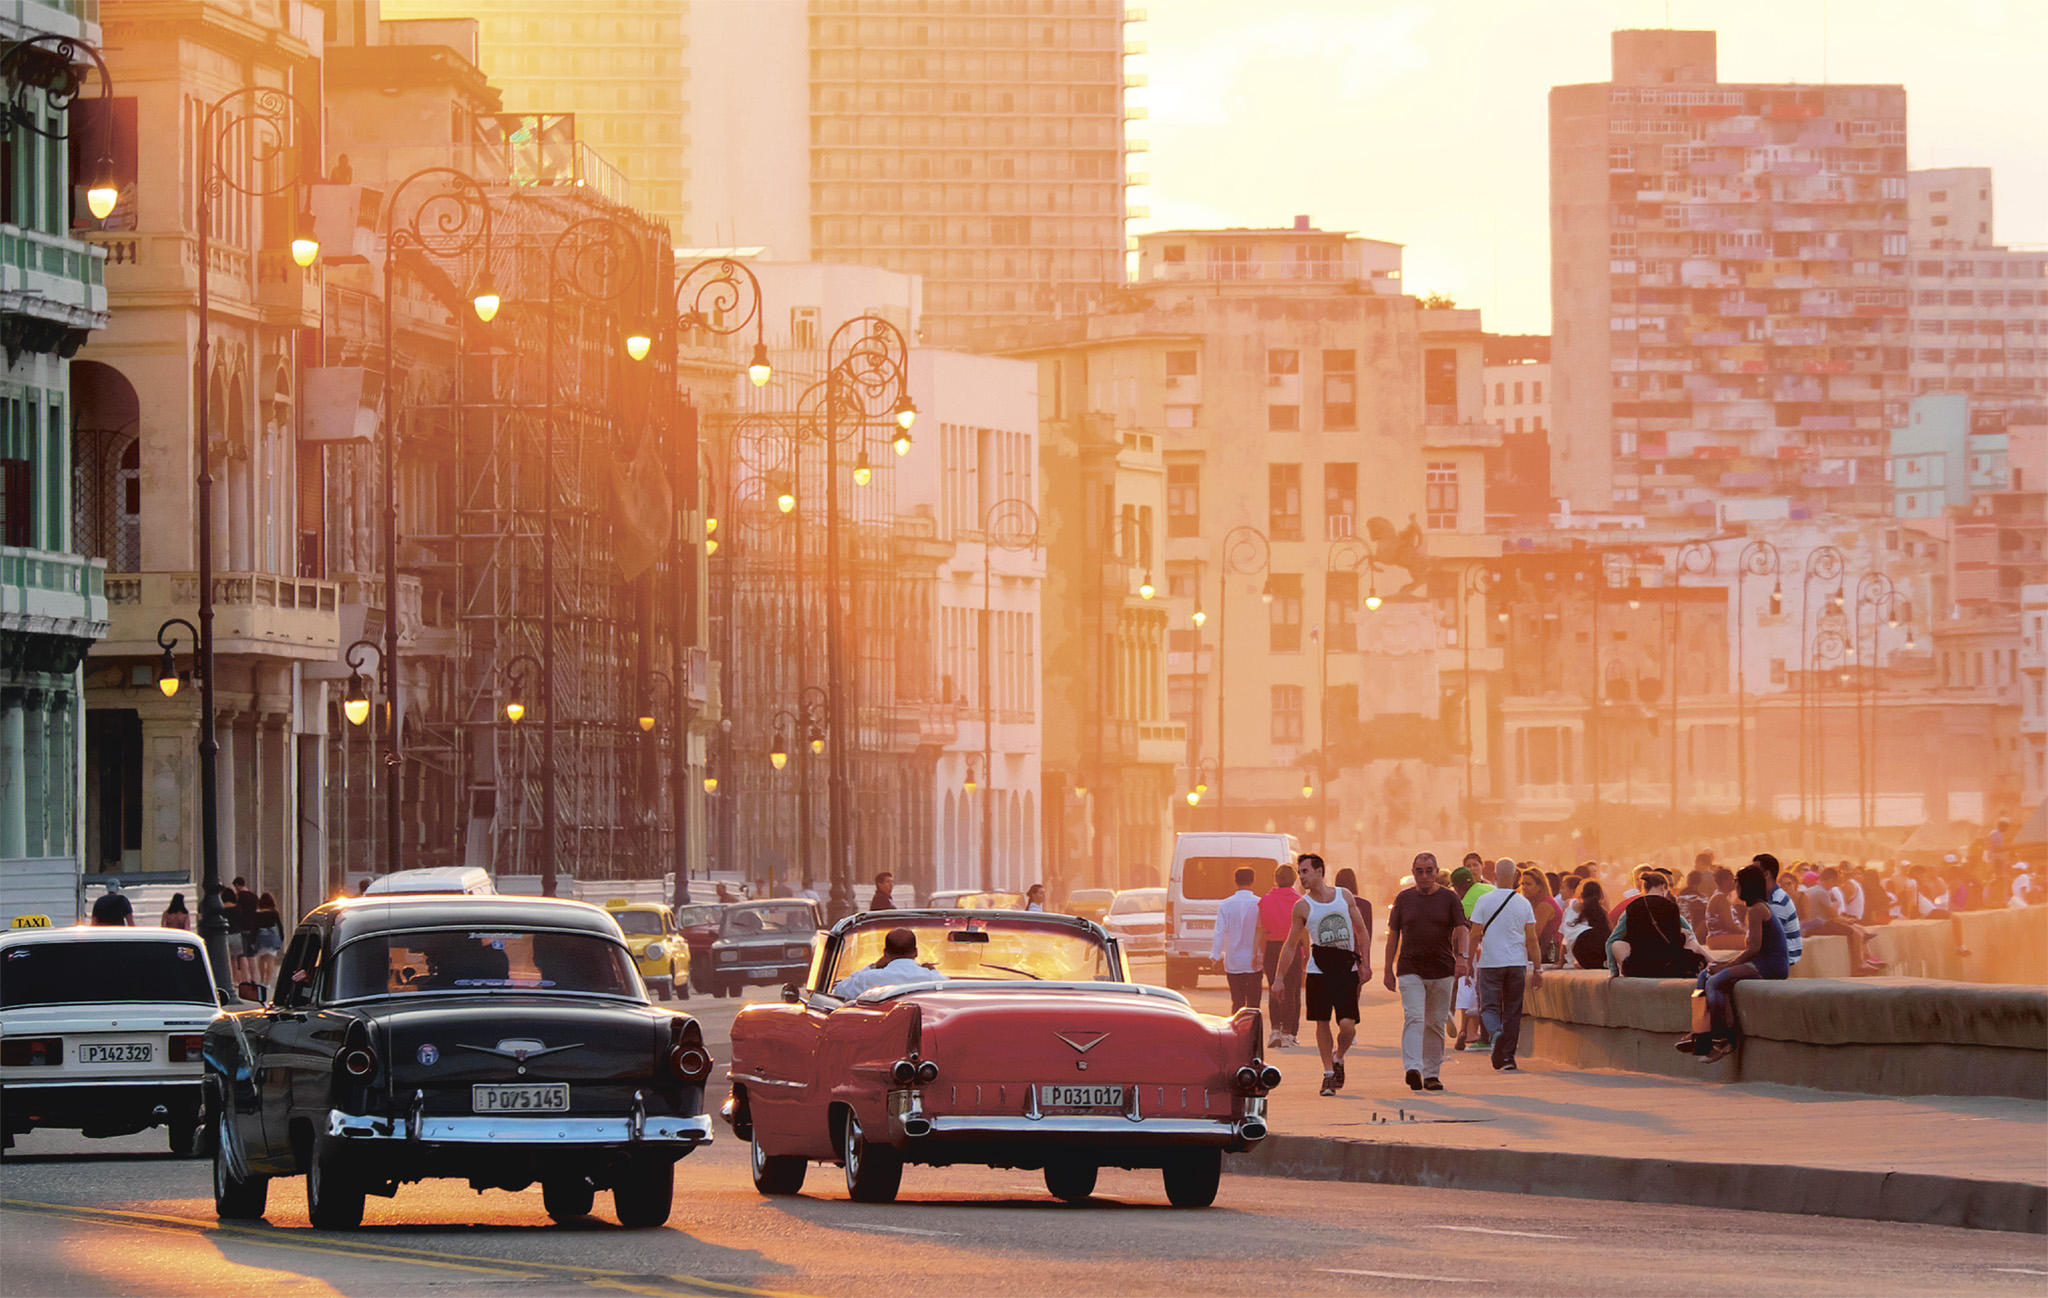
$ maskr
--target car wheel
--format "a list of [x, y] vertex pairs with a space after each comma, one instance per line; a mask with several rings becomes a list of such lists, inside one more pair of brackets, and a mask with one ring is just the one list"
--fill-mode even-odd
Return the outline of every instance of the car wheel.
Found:
[[1092, 1195], [1097, 1182], [1099, 1169], [1095, 1164], [1068, 1161], [1048, 1163], [1043, 1173], [1048, 1191], [1055, 1197], [1069, 1203], [1085, 1203]]
[[657, 994], [659, 999], [665, 1002], [671, 1000], [673, 994], [669, 986], [665, 984], [657, 986]]
[[189, 1158], [196, 1154], [200, 1117], [195, 1108], [174, 1109], [167, 1119], [168, 1143], [170, 1153], [178, 1157]]
[[1219, 1149], [1201, 1149], [1187, 1152], [1168, 1163], [1163, 1170], [1163, 1180], [1168, 1199], [1173, 1206], [1185, 1208], [1207, 1207], [1213, 1204], [1219, 1188], [1223, 1152]]
[[549, 1216], [557, 1222], [566, 1222], [588, 1216], [593, 1208], [595, 1191], [588, 1178], [580, 1176], [544, 1179], [542, 1185], [544, 1206]]
[[316, 1140], [306, 1177], [306, 1184], [309, 1219], [314, 1228], [326, 1230], [353, 1230], [359, 1228], [364, 1214], [366, 1191], [361, 1178], [343, 1164], [338, 1151], [325, 1139]]
[[218, 1218], [229, 1220], [257, 1219], [263, 1216], [266, 1204], [269, 1178], [264, 1176], [236, 1177], [230, 1164], [228, 1118], [224, 1112], [218, 1120], [213, 1159], [213, 1182], [216, 1213]]
[[886, 1203], [894, 1201], [900, 1187], [903, 1165], [901, 1155], [890, 1146], [868, 1143], [856, 1117], [849, 1113], [846, 1119], [842, 1145], [847, 1190], [850, 1198], [861, 1203]]
[[678, 999], [686, 1002], [691, 999], [691, 987], [689, 978], [674, 978], [673, 983]]
[[616, 1216], [622, 1226], [637, 1229], [659, 1227], [666, 1223], [672, 1211], [675, 1179], [674, 1164], [665, 1160], [642, 1160], [630, 1164], [615, 1176], [612, 1191]]
[[754, 1185], [760, 1194], [774, 1196], [793, 1195], [800, 1192], [807, 1173], [808, 1161], [800, 1157], [769, 1155], [763, 1149], [757, 1132], [751, 1140], [751, 1161]]

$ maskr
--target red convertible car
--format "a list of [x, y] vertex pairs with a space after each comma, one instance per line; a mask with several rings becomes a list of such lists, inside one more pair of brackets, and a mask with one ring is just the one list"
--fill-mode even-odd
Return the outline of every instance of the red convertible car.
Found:
[[[1214, 1202], [1225, 1152], [1241, 1152], [1266, 1135], [1266, 1097], [1281, 1075], [1261, 1059], [1262, 1027], [1256, 1008], [1224, 1021], [1199, 1014], [1177, 993], [1128, 981], [1117, 944], [1094, 922], [1049, 913], [922, 910], [856, 915], [818, 934], [806, 986], [785, 988], [783, 1003], [746, 1005], [732, 1027], [731, 1093], [722, 1112], [738, 1137], [751, 1140], [754, 1182], [764, 1195], [796, 1194], [812, 1161], [842, 1164], [849, 1196], [864, 1203], [893, 1201], [906, 1163], [1043, 1169], [1049, 1192], [1071, 1203], [1089, 1198], [1101, 1167], [1161, 1168], [1168, 1199], [1177, 1206], [1202, 1207]], [[889, 929], [911, 929], [929, 976], [838, 1000], [829, 991], [850, 973], [876, 964]]]

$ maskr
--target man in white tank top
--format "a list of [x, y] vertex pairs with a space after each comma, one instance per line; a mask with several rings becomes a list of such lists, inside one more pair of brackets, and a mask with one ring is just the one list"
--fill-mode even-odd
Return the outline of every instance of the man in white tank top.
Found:
[[[1313, 853], [1300, 856], [1298, 864], [1300, 881], [1306, 894], [1294, 907], [1290, 931], [1280, 954], [1279, 968], [1288, 968], [1297, 950], [1306, 947], [1309, 952], [1305, 982], [1307, 1018], [1315, 1024], [1317, 1044], [1325, 1068], [1321, 1094], [1332, 1095], [1344, 1084], [1344, 1055], [1354, 1042], [1359, 1014], [1359, 994], [1362, 978], [1370, 978], [1369, 954], [1363, 951], [1361, 938], [1368, 930], [1351, 892], [1328, 884], [1323, 859]], [[1337, 1020], [1333, 1039], [1331, 1019]]]

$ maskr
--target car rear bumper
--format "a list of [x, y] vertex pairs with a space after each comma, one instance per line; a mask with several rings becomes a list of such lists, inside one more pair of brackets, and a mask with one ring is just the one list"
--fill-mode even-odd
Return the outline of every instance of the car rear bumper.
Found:
[[1263, 1097], [1246, 1098], [1242, 1116], [1148, 1116], [1141, 1113], [1043, 1113], [1038, 1110], [1034, 1086], [1026, 1110], [1020, 1114], [926, 1114], [917, 1091], [892, 1091], [888, 1108], [893, 1141], [914, 1158], [928, 1146], [998, 1144], [1020, 1142], [1049, 1145], [1142, 1147], [1217, 1147], [1242, 1150], [1268, 1135]]
[[692, 1147], [713, 1143], [712, 1117], [640, 1116], [594, 1117], [562, 1115], [556, 1117], [462, 1116], [416, 1115], [405, 1119], [329, 1111], [328, 1136], [353, 1142], [397, 1141], [412, 1144], [487, 1144], [541, 1146], [572, 1145], [654, 1145]]
[[187, 1080], [10, 1082], [0, 1086], [0, 1110], [5, 1110], [7, 1127], [17, 1130], [38, 1127], [107, 1127], [155, 1125], [180, 1112], [196, 1113], [202, 1100], [201, 1080], [196, 1076]]

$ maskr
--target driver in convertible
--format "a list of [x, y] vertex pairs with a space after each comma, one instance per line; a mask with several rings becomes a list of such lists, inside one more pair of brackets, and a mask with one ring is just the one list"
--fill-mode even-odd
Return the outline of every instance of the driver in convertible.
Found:
[[917, 962], [917, 941], [913, 930], [895, 927], [886, 934], [882, 956], [872, 965], [853, 972], [832, 987], [831, 995], [841, 1000], [850, 1000], [872, 989], [909, 983], [942, 980], [944, 975]]

